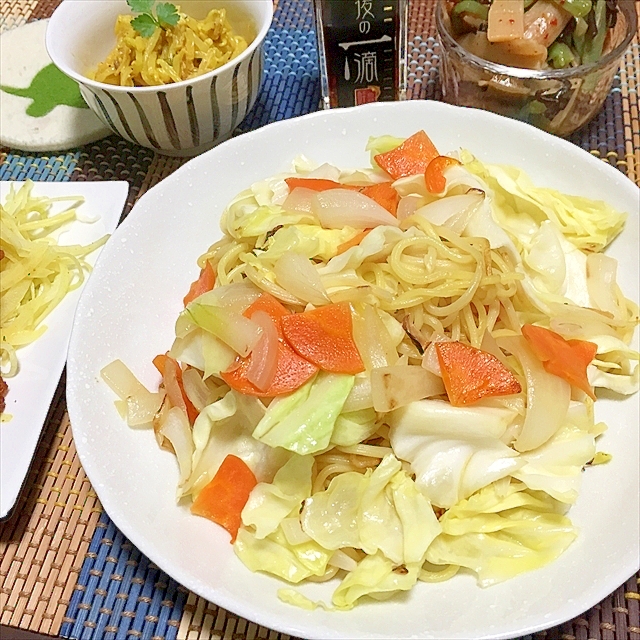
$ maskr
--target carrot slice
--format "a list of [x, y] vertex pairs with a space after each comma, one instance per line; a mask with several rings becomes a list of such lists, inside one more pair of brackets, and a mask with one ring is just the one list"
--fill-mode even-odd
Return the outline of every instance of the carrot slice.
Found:
[[338, 246], [336, 255], [340, 255], [349, 249], [360, 244], [364, 238], [368, 235], [371, 229], [364, 229], [348, 240]]
[[164, 379], [170, 375], [175, 376], [186, 411], [189, 422], [193, 424], [198, 416], [199, 412], [189, 399], [184, 389], [182, 374], [182, 370], [178, 362], [167, 354], [159, 354], [153, 358], [152, 362]]
[[164, 377], [165, 368], [166, 362], [169, 357], [167, 354], [159, 354], [153, 358], [152, 362], [161, 375]]
[[238, 530], [242, 523], [241, 514], [252, 490], [257, 484], [257, 479], [251, 470], [244, 461], [236, 456], [229, 454], [225, 458], [212, 480], [203, 488], [194, 501], [191, 507], [192, 513], [209, 519], [225, 528], [231, 535], [231, 543], [235, 542]]
[[383, 169], [392, 176], [394, 180], [403, 177], [418, 174], [424, 174], [430, 161], [437, 157], [439, 153], [425, 132], [421, 130], [406, 139], [403, 143], [393, 150], [374, 156], [375, 162]]
[[396, 216], [400, 197], [397, 191], [392, 186], [391, 182], [385, 182], [366, 186], [360, 189], [360, 192], [364, 195], [372, 199], [395, 216]]
[[344, 189], [357, 190], [358, 188], [351, 185], [345, 185], [329, 179], [313, 178], [302, 178], [293, 177], [289, 178], [286, 178], [285, 181], [289, 187], [290, 191], [297, 187], [307, 188], [318, 192], [327, 190], [340, 188]]
[[587, 373], [587, 367], [595, 357], [597, 350], [597, 345], [591, 342], [574, 339], [567, 340], [557, 333], [549, 329], [529, 324], [522, 326], [522, 333], [536, 356], [542, 363], [547, 372], [560, 377], [582, 390], [594, 400], [596, 399], [595, 393], [588, 380]]
[[451, 404], [455, 406], [462, 406], [474, 403], [484, 397], [508, 395], [521, 392], [521, 385], [514, 376], [494, 355], [463, 343], [455, 341], [446, 342], [442, 341], [435, 344], [436, 351], [440, 365], [443, 381]]
[[238, 357], [230, 369], [221, 373], [222, 379], [233, 389], [241, 393], [261, 397], [270, 397], [291, 392], [300, 387], [312, 377], [319, 370], [316, 366], [296, 353], [285, 339], [282, 328], [281, 319], [291, 314], [278, 300], [269, 294], [264, 293], [251, 304], [244, 313], [245, 317], [251, 318], [252, 314], [259, 310], [266, 312], [273, 320], [278, 332], [278, 360], [273, 381], [267, 390], [261, 390], [248, 380], [247, 375], [253, 353], [249, 354], [246, 358]]
[[185, 307], [193, 300], [208, 291], [212, 290], [215, 284], [215, 273], [209, 261], [207, 261], [204, 268], [201, 271], [199, 278], [191, 284], [189, 291], [183, 300]]
[[284, 316], [281, 320], [284, 336], [298, 354], [322, 369], [330, 372], [354, 374], [364, 371], [364, 365], [353, 339], [351, 310], [349, 304], [345, 302], [326, 305], [310, 311]]
[[444, 175], [444, 172], [448, 167], [461, 164], [457, 159], [447, 156], [436, 156], [428, 165], [425, 172], [425, 179], [427, 190], [431, 193], [441, 193], [445, 190], [446, 184], [446, 179]]

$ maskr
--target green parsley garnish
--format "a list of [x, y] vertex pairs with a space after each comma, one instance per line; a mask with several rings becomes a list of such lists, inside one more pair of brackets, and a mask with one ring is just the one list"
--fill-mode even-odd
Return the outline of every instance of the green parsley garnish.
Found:
[[127, 3], [133, 12], [139, 14], [131, 21], [131, 25], [142, 37], [151, 37], [157, 28], [165, 29], [176, 25], [180, 19], [180, 15], [175, 5], [165, 2], [157, 4], [155, 8], [155, 16], [153, 12], [155, 0], [127, 0]]

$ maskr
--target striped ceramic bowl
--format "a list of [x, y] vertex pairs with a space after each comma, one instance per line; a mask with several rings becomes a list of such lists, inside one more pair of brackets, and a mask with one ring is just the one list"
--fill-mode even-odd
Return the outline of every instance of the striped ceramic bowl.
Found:
[[131, 13], [125, 0], [64, 0], [53, 14], [47, 29], [46, 44], [49, 55], [59, 69], [78, 82], [84, 99], [100, 120], [116, 133], [126, 139], [164, 154], [176, 156], [193, 156], [227, 139], [253, 106], [259, 91], [263, 72], [263, 43], [273, 16], [273, 0], [183, 0], [177, 3], [183, 12], [201, 20], [211, 8], [224, 7], [234, 30], [251, 42], [242, 54], [218, 69], [189, 80], [155, 87], [120, 87], [91, 80], [84, 75], [105, 58], [115, 44], [114, 27], [117, 15]]

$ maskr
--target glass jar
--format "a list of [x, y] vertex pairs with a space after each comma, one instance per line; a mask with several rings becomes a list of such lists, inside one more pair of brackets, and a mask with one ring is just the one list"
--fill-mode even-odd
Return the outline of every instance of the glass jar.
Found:
[[436, 26], [441, 48], [441, 77], [443, 98], [447, 102], [462, 106], [479, 108], [524, 121], [556, 135], [567, 136], [591, 120], [601, 108], [610, 90], [622, 57], [637, 29], [637, 17], [635, 3], [628, 0], [619, 0], [616, 25], [612, 34], [608, 52], [595, 62], [564, 69], [548, 69], [536, 70], [512, 67], [484, 60], [463, 48], [453, 37], [445, 0], [439, 0], [436, 9]]

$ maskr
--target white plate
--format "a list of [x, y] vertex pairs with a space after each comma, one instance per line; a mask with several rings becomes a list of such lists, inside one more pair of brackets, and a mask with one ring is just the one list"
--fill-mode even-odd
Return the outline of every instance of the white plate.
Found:
[[[6, 517], [15, 503], [29, 468], [47, 414], [65, 364], [75, 309], [87, 278], [81, 287], [68, 294], [45, 320], [46, 332], [34, 342], [18, 351], [20, 370], [16, 377], [5, 379], [10, 388], [6, 400], [6, 413], [13, 417], [0, 425], [0, 519]], [[52, 197], [83, 195], [85, 201], [78, 210], [83, 219], [96, 220], [93, 224], [75, 221], [64, 228], [58, 239], [59, 245], [88, 244], [113, 231], [116, 227], [128, 194], [128, 182], [34, 182], [33, 195]], [[12, 184], [19, 189], [21, 182], [0, 182], [0, 200], [3, 204]], [[90, 254], [86, 261], [94, 265], [102, 248]], [[68, 203], [54, 204], [54, 211], [68, 207]]]
[[[197, 276], [196, 258], [219, 236], [219, 215], [233, 196], [253, 182], [290, 168], [291, 160], [301, 152], [319, 162], [330, 161], [342, 167], [367, 166], [369, 159], [364, 147], [370, 135], [408, 136], [423, 127], [443, 153], [465, 146], [482, 159], [525, 167], [537, 183], [595, 198], [606, 198], [613, 206], [631, 213], [627, 229], [610, 252], [621, 258], [619, 279], [627, 295], [638, 300], [638, 189], [619, 172], [575, 146], [523, 124], [488, 113], [433, 102], [415, 101], [403, 103], [384, 103], [327, 112], [273, 124], [231, 140], [191, 161], [144, 195], [115, 234], [80, 301], [68, 361], [67, 401], [80, 459], [106, 511], [122, 531], [148, 557], [179, 582], [206, 599], [264, 626], [304, 638], [503, 638], [552, 626], [584, 612], [638, 570], [639, 507], [638, 492], [638, 396], [622, 401], [604, 399], [598, 402], [598, 419], [608, 419], [610, 429], [602, 439], [602, 449], [613, 454], [612, 463], [585, 472], [582, 496], [570, 513], [581, 535], [561, 558], [547, 567], [484, 590], [467, 574], [438, 585], [419, 584], [412, 592], [384, 603], [368, 602], [349, 612], [306, 611], [281, 603], [275, 592], [285, 584], [269, 576], [251, 573], [234, 555], [227, 533], [209, 521], [191, 515], [187, 507], [174, 504], [178, 472], [175, 457], [158, 449], [152, 432], [131, 430], [121, 421], [114, 406], [114, 395], [99, 378], [99, 369], [119, 357], [151, 388], [160, 381], [151, 361], [172, 344], [174, 324], [190, 282]], [[329, 601], [329, 585], [310, 585], [302, 590], [311, 597]]]

